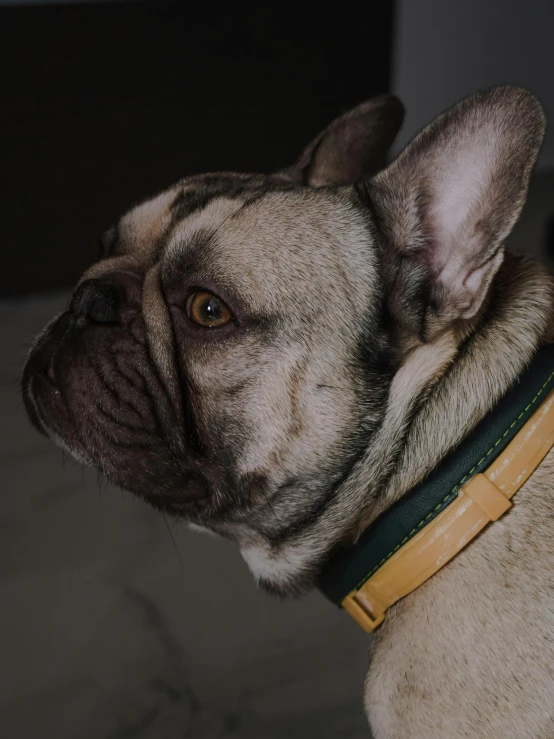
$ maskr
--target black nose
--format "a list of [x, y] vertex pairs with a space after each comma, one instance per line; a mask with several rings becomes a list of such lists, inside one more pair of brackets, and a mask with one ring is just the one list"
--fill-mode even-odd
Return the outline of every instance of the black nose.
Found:
[[122, 290], [116, 284], [99, 279], [89, 279], [80, 284], [74, 293], [69, 310], [73, 316], [74, 320], [88, 319], [99, 324], [114, 323], [119, 321], [123, 298]]

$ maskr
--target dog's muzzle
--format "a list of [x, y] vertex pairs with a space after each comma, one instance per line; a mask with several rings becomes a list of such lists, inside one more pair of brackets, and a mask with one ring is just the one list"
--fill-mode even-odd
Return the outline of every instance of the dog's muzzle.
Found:
[[37, 339], [25, 365], [22, 383], [23, 398], [30, 418], [36, 427], [81, 460], [91, 461], [115, 483], [140, 495], [156, 506], [177, 514], [190, 516], [213, 504], [210, 491], [213, 483], [197, 451], [190, 448], [180, 411], [162, 380], [152, 356], [142, 309], [142, 280], [137, 274], [121, 270], [83, 281], [75, 291], [67, 311], [49, 324]]

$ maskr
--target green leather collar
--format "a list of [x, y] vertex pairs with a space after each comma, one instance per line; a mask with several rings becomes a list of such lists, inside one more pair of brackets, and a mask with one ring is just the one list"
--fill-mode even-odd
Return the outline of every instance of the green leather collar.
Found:
[[554, 344], [543, 347], [538, 351], [528, 367], [496, 405], [459, 446], [447, 455], [427, 478], [381, 515], [362, 535], [355, 545], [337, 551], [325, 566], [320, 576], [319, 589], [332, 601], [338, 605], [354, 588], [358, 588], [382, 566], [392, 555], [454, 500], [460, 487], [471, 477], [487, 468], [511, 441], [554, 386]]

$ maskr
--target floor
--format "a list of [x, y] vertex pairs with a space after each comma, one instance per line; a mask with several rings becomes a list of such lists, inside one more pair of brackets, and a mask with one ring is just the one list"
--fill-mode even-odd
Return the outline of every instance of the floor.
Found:
[[279, 602], [259, 592], [233, 545], [167, 522], [146, 505], [113, 488], [100, 487], [95, 473], [63, 458], [60, 451], [30, 428], [16, 388], [27, 344], [37, 330], [66, 302], [66, 294], [0, 303], [0, 476], [3, 498], [0, 513], [0, 734], [11, 739], [170, 739], [230, 737], [245, 739], [369, 737], [362, 706], [362, 684], [367, 665], [367, 637], [350, 619], [315, 593], [297, 601]]

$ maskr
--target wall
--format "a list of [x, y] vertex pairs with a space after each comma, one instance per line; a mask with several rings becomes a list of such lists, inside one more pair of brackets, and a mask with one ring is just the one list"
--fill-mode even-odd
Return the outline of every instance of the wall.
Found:
[[[408, 111], [405, 127], [397, 143], [402, 146], [424, 125], [440, 112], [466, 95], [482, 88], [501, 83], [515, 83], [528, 87], [540, 97], [546, 109], [552, 130], [554, 123], [554, 3], [550, 0], [444, 0], [398, 0], [396, 11], [395, 49], [393, 55], [393, 69], [392, 88], [404, 102]], [[550, 129], [541, 154], [539, 168], [554, 167], [554, 135]]]
[[0, 69], [5, 70], [0, 101], [0, 187], [3, 195], [0, 225], [0, 297], [70, 286], [98, 255], [96, 239], [135, 203], [192, 173], [224, 170], [270, 172], [292, 163], [307, 143], [337, 115], [363, 99], [388, 90], [393, 8], [389, 3], [376, 8], [356, 0], [344, 3], [331, 14], [312, 14], [309, 8], [282, 2], [278, 6], [227, 4], [215, 9], [209, 4], [159, 0], [150, 2], [106, 2], [8, 7], [0, 7]]

